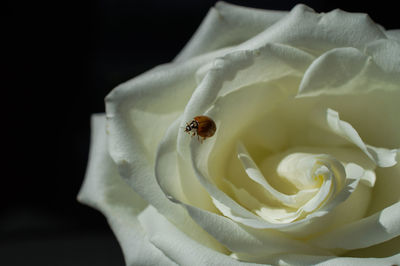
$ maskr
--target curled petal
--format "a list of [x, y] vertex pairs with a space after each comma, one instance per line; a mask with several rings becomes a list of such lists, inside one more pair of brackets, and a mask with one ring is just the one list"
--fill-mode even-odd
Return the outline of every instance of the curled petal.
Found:
[[399, 149], [395, 149], [389, 150], [387, 149], [374, 147], [370, 145], [366, 145], [361, 138], [355, 129], [348, 123], [344, 121], [340, 120], [338, 112], [328, 108], [326, 117], [328, 125], [332, 131], [341, 136], [345, 138], [358, 147], [372, 160], [380, 167], [389, 167], [394, 165], [397, 163], [396, 158]]

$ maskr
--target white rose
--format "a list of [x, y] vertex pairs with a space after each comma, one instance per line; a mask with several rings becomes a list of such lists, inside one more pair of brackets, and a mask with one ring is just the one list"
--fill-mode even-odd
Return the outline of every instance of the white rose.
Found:
[[[364, 14], [353, 14], [337, 10], [321, 15], [303, 5], [298, 5], [290, 13], [258, 10], [219, 3], [209, 13], [192, 39], [172, 63], [160, 66], [115, 88], [106, 98], [106, 115], [94, 115], [92, 123], [93, 130], [89, 166], [79, 200], [100, 210], [107, 218], [121, 245], [127, 265], [246, 265], [254, 263], [289, 265], [307, 265], [320, 263], [324, 265], [388, 265], [400, 263], [400, 178], [397, 154], [400, 141], [400, 31], [386, 31]], [[185, 125], [198, 115], [207, 115], [217, 123], [216, 134], [202, 142], [184, 132]]]

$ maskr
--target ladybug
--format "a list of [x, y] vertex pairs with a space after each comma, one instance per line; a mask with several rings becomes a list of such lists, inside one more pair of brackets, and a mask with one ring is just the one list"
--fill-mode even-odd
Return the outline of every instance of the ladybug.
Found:
[[194, 136], [197, 134], [198, 138], [201, 137], [203, 142], [206, 138], [212, 137], [215, 133], [216, 129], [216, 125], [215, 123], [210, 117], [206, 116], [197, 116], [193, 118], [193, 119], [190, 123], [186, 123], [185, 132]]

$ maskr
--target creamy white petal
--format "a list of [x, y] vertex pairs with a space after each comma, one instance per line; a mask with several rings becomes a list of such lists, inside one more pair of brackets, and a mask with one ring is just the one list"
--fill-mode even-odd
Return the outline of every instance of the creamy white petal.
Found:
[[176, 265], [157, 248], [149, 242], [137, 218], [138, 214], [146, 207], [147, 203], [136, 194], [122, 179], [118, 174], [117, 167], [109, 155], [108, 150], [106, 130], [105, 115], [92, 115], [92, 129], [89, 162], [84, 182], [78, 196], [78, 200], [95, 208], [102, 212], [106, 217], [120, 244], [125, 258], [126, 265]]
[[345, 255], [342, 256], [351, 257], [356, 257], [369, 258], [374, 257], [378, 258], [389, 257], [398, 254], [400, 254], [400, 236], [399, 236], [392, 239], [366, 248], [351, 250], [343, 254]]
[[396, 203], [375, 214], [355, 222], [345, 225], [319, 237], [311, 241], [311, 243], [324, 248], [333, 249], [347, 249], [345, 250], [357, 249], [371, 246], [391, 239], [400, 235], [400, 202]]
[[323, 256], [313, 256], [301, 254], [283, 254], [269, 259], [268, 262], [274, 265], [284, 266], [293, 265], [306, 266], [310, 265], [327, 266], [337, 266], [341, 265], [346, 266], [365, 266], [388, 265], [397, 265], [400, 261], [400, 254], [389, 257], [383, 258], [363, 258], [345, 257]]
[[244, 189], [242, 188], [238, 189], [237, 187], [227, 180], [224, 181], [229, 185], [229, 187], [233, 192], [234, 197], [242, 206], [246, 206], [246, 208], [255, 213], [265, 220], [271, 223], [282, 223], [286, 224], [291, 222], [297, 219], [302, 213], [294, 209], [290, 209], [284, 208], [278, 206], [268, 205], [264, 203], [259, 202], [257, 198], [256, 198]]
[[[176, 145], [176, 138], [179, 130], [183, 129], [179, 127], [180, 119], [176, 119], [170, 126], [167, 131], [164, 137], [158, 147], [155, 163], [155, 176], [160, 187], [169, 199], [177, 199], [178, 201], [187, 202], [187, 197], [186, 199], [185, 193], [195, 192], [193, 190], [187, 191], [188, 188], [182, 189], [181, 180], [178, 171]], [[206, 193], [202, 193], [199, 195], [206, 194]], [[196, 197], [197, 201], [199, 199]]]
[[226, 246], [231, 251], [245, 254], [262, 255], [260, 254], [269, 255], [285, 252], [295, 252], [295, 251], [306, 254], [322, 254], [326, 255], [330, 253], [319, 248], [310, 246], [303, 242], [289, 238], [286, 235], [274, 230], [261, 230], [255, 229], [241, 225], [225, 217], [218, 214], [212, 213], [187, 205], [186, 206], [191, 216], [191, 217], [209, 233], [215, 237], [220, 242]]
[[300, 4], [295, 6], [286, 16], [286, 12], [256, 11], [250, 16], [246, 15], [255, 9], [237, 7], [223, 3], [211, 10], [199, 29], [176, 60], [182, 60], [201, 53], [207, 51], [241, 43], [236, 49], [252, 49], [263, 46], [268, 43], [281, 43], [310, 50], [317, 54], [338, 47], [349, 46], [363, 49], [366, 43], [379, 39], [386, 38], [385, 32], [365, 14], [348, 13], [341, 10], [337, 10], [324, 14], [315, 13], [312, 9]]
[[218, 2], [209, 12], [196, 32], [180, 53], [175, 59], [175, 61], [181, 62], [191, 57], [228, 46], [236, 45], [258, 34], [273, 24], [287, 14], [289, 12], [256, 9], [243, 7], [230, 4], [223, 2]]
[[[400, 79], [398, 75], [400, 74], [400, 60], [397, 58], [400, 58], [400, 43], [392, 40], [382, 39], [369, 43], [365, 49], [365, 53], [370, 56], [374, 62], [381, 69], [386, 73], [385, 77], [387, 82], [391, 81], [392, 82], [400, 83]], [[391, 77], [391, 80], [387, 80], [388, 77]]]
[[341, 136], [345, 138], [352, 143], [361, 149], [364, 153], [380, 167], [389, 167], [395, 165], [397, 162], [396, 158], [398, 151], [397, 149], [392, 149], [392, 150], [381, 148], [374, 147], [370, 145], [365, 144], [357, 132], [349, 123], [344, 121], [340, 119], [338, 112], [332, 109], [328, 109], [326, 115], [326, 120], [329, 127], [332, 131]]
[[375, 213], [400, 201], [400, 190], [398, 189], [400, 186], [400, 164], [396, 164], [394, 167], [386, 168], [378, 168], [376, 171], [378, 179], [377, 177], [376, 183], [372, 192], [372, 196], [374, 200], [371, 203], [368, 213], [370, 215]]
[[321, 91], [329, 90], [333, 93], [338, 94], [346, 92], [346, 93], [365, 90], [368, 88], [363, 83], [364, 80], [359, 81], [357, 78], [367, 71], [367, 69], [371, 67], [371, 61], [367, 56], [355, 48], [336, 48], [325, 53], [314, 61], [310, 66], [305, 73], [299, 88], [299, 96], [314, 94]]
[[153, 207], [150, 206], [140, 214], [139, 220], [148, 235], [151, 242], [156, 246], [168, 257], [179, 265], [197, 265], [201, 266], [206, 265], [255, 265], [251, 263], [240, 262], [230, 257], [229, 255], [221, 253], [201, 245], [194, 239], [190, 238], [172, 224], [155, 210]]
[[393, 91], [397, 89], [400, 83], [399, 72], [400, 66], [399, 61], [394, 58], [398, 58], [399, 45], [397, 42], [386, 40], [379, 40], [366, 45], [364, 53], [357, 49], [352, 47], [338, 48], [333, 49], [323, 54], [312, 63], [305, 73], [299, 89], [298, 97], [311, 96], [322, 94], [338, 95], [343, 94], [366, 93], [374, 90], [389, 91]]
[[367, 14], [349, 13], [338, 9], [324, 14], [315, 13], [312, 9], [306, 6], [299, 4], [292, 9], [289, 14], [258, 35], [239, 46], [242, 50], [251, 47], [259, 47], [272, 42], [285, 44], [304, 49], [316, 55], [319, 55], [329, 50], [339, 47], [353, 47], [362, 50], [368, 42], [387, 37], [380, 27], [371, 20]]
[[178, 119], [171, 124], [159, 146], [156, 157], [155, 174], [157, 181], [160, 187], [170, 200], [177, 202], [181, 202], [193, 205], [200, 208], [213, 211], [215, 208], [211, 202], [211, 198], [207, 191], [202, 186], [192, 171], [186, 169], [192, 165], [186, 166], [179, 160], [177, 152], [177, 141], [178, 131], [184, 130], [179, 126], [182, 119]]
[[393, 30], [389, 30], [384, 33], [389, 37], [389, 38], [397, 41], [400, 42], [400, 31], [398, 28], [397, 30], [395, 29]]
[[[264, 188], [264, 192], [266, 196], [285, 205], [289, 207], [296, 207], [298, 208], [306, 202], [315, 194], [313, 188], [317, 187], [315, 186], [316, 180], [311, 180], [308, 183], [312, 183], [312, 187], [307, 188], [312, 190], [305, 190], [302, 186], [299, 191], [299, 192], [293, 195], [287, 195], [278, 191], [269, 184], [267, 178], [265, 178], [260, 170], [249, 154], [248, 152], [242, 143], [238, 143], [237, 147], [238, 151], [238, 156], [249, 178], [260, 185]], [[288, 168], [286, 165], [282, 168], [280, 163], [277, 170], [279, 173], [279, 169], [287, 170]], [[312, 165], [308, 165], [310, 169], [304, 169], [305, 174], [307, 174], [312, 167]], [[280, 173], [281, 176], [287, 176], [286, 173]], [[293, 166], [293, 160], [288, 164]], [[315, 163], [315, 160], [311, 160], [310, 159], [311, 163]]]
[[108, 214], [108, 221], [121, 246], [124, 256], [126, 265], [129, 266], [141, 265], [145, 266], [164, 265], [178, 265], [164, 254], [160, 249], [153, 245], [149, 240], [143, 228], [139, 222], [137, 216], [132, 215], [130, 208], [126, 208]]

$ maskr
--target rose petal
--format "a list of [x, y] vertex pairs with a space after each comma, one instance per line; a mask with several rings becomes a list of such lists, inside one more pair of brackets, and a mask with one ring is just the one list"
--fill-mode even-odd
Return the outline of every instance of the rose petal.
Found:
[[389, 38], [394, 40], [398, 42], [400, 42], [400, 31], [398, 28], [397, 30], [395, 29], [393, 30], [389, 30], [384, 33], [389, 37], [387, 38]]
[[400, 261], [400, 254], [389, 257], [383, 258], [361, 258], [345, 257], [323, 256], [313, 256], [301, 254], [283, 254], [269, 259], [268, 262], [274, 265], [303, 265], [334, 266], [340, 265], [363, 266], [390, 265], [397, 265]]
[[344, 256], [349, 257], [359, 257], [368, 258], [375, 257], [380, 258], [392, 256], [396, 254], [400, 254], [400, 236], [399, 236], [392, 239], [376, 245], [369, 247], [361, 249], [352, 250], [345, 253]]
[[289, 207], [294, 207], [298, 208], [310, 199], [310, 196], [315, 195], [314, 191], [310, 191], [302, 189], [296, 194], [292, 195], [287, 195], [278, 191], [271, 186], [249, 154], [243, 144], [240, 141], [237, 146], [238, 153], [238, 157], [242, 164], [249, 178], [264, 188], [264, 192], [266, 196], [271, 198]]
[[177, 141], [178, 131], [182, 130], [179, 126], [181, 120], [177, 119], [168, 129], [163, 140], [161, 142], [157, 151], [155, 169], [155, 173], [157, 181], [160, 187], [170, 200], [177, 202], [183, 202], [207, 210], [216, 210], [211, 201], [211, 198], [205, 189], [201, 185], [191, 169], [186, 171], [186, 167], [180, 163], [177, 152]]
[[[303, 73], [311, 62], [314, 60], [314, 56], [297, 48], [279, 43], [271, 43], [261, 44], [251, 46], [246, 46], [247, 50], [256, 50], [255, 63], [243, 73], [243, 70], [235, 75], [236, 87], [231, 89], [235, 89], [243, 86], [261, 81], [273, 80], [291, 74], [295, 74], [297, 70], [299, 73]], [[211, 62], [201, 67], [196, 74], [196, 80], [201, 81], [208, 72], [219, 65], [218, 62]], [[242, 49], [232, 48], [231, 53], [235, 53], [235, 50], [242, 51]], [[260, 57], [258, 50], [262, 53]], [[226, 92], [226, 89], [221, 90]]]
[[286, 252], [298, 252], [308, 254], [327, 254], [327, 252], [316, 247], [308, 246], [306, 243], [292, 239], [277, 231], [269, 230], [259, 230], [243, 226], [223, 216], [196, 208], [189, 205], [185, 205], [191, 217], [209, 233], [215, 237], [220, 242], [226, 246], [230, 250], [234, 252], [239, 252], [245, 254], [262, 255], [260, 254], [268, 255]]
[[396, 203], [375, 214], [365, 218], [343, 226], [312, 240], [311, 243], [323, 248], [334, 249], [348, 249], [346, 250], [357, 249], [367, 247], [389, 240], [399, 235], [400, 235], [400, 202]]
[[298, 4], [292, 9], [289, 14], [268, 28], [263, 32], [239, 46], [242, 49], [248, 49], [248, 47], [258, 47], [272, 42], [286, 44], [295, 47], [300, 47], [314, 54], [318, 55], [335, 48], [340, 47], [354, 47], [363, 50], [366, 44], [374, 40], [386, 38], [385, 34], [380, 27], [371, 20], [367, 14], [362, 14], [350, 13], [337, 9], [325, 14], [316, 13], [310, 8], [304, 5]]
[[370, 67], [370, 61], [367, 56], [363, 54], [358, 50], [354, 48], [336, 48], [324, 54], [315, 60], [307, 70], [305, 73], [300, 86], [298, 95], [302, 96], [311, 94], [315, 95], [316, 92], [330, 90], [334, 93], [338, 94], [344, 92], [345, 90], [348, 95], [349, 91], [364, 90], [366, 89], [363, 83], [357, 80], [358, 77]]
[[116, 166], [109, 155], [107, 148], [107, 143], [105, 115], [92, 115], [92, 131], [88, 169], [82, 186], [78, 196], [79, 201], [99, 210], [105, 215], [121, 246], [125, 259], [126, 265], [176, 265], [152, 244], [148, 241], [142, 228], [137, 219], [137, 215], [148, 205], [119, 177]]
[[371, 43], [366, 47], [366, 51], [370, 56], [361, 52], [360, 50], [350, 47], [333, 49], [323, 54], [312, 63], [305, 73], [299, 89], [298, 97], [313, 96], [324, 94], [336, 95], [345, 94], [364, 93], [379, 89], [381, 91], [393, 91], [397, 89], [400, 81], [399, 74], [400, 63], [392, 59], [398, 57], [399, 44], [393, 41], [380, 40]]
[[370, 215], [375, 213], [400, 201], [400, 190], [398, 189], [400, 186], [400, 164], [396, 164], [394, 167], [386, 168], [379, 168], [376, 170], [378, 178], [374, 187], [372, 196], [374, 200], [371, 203], [368, 213]]
[[[218, 2], [216, 9], [212, 9], [198, 30], [184, 50], [176, 59], [180, 61], [213, 49], [218, 49], [231, 45], [236, 45], [243, 41], [248, 40], [237, 47], [241, 50], [252, 49], [263, 46], [267, 43], [279, 43], [288, 44], [297, 47], [306, 47], [318, 54], [339, 46], [349, 46], [361, 49], [370, 41], [386, 38], [385, 33], [365, 14], [348, 13], [341, 10], [337, 10], [324, 14], [315, 13], [311, 8], [300, 4], [295, 6], [286, 16], [286, 12], [275, 12], [238, 7]], [[248, 16], [249, 11], [253, 14]], [[255, 18], [259, 21], [253, 20]]]
[[400, 71], [400, 63], [398, 59], [400, 56], [400, 43], [396, 41], [391, 40], [381, 39], [368, 44], [365, 50], [366, 54], [372, 57], [372, 60], [376, 63], [378, 67], [384, 71], [387, 75], [385, 74], [386, 82], [389, 82], [388, 77], [392, 77], [390, 81], [399, 84], [400, 79], [398, 75], [399, 75]]
[[203, 246], [195, 240], [190, 238], [172, 224], [156, 211], [153, 207], [150, 206], [140, 214], [139, 220], [149, 237], [150, 241], [162, 251], [167, 257], [171, 259], [179, 265], [254, 265], [251, 263], [240, 262], [227, 255]]
[[243, 188], [238, 189], [230, 182], [226, 180], [225, 181], [229, 186], [229, 187], [233, 192], [234, 198], [243, 206], [244, 206], [261, 217], [265, 220], [271, 223], [276, 223], [274, 224], [281, 223], [286, 224], [291, 222], [297, 219], [303, 213], [293, 210], [287, 210], [286, 208], [282, 208], [274, 206], [270, 206], [264, 203], [259, 202], [259, 201]]
[[[158, 147], [155, 163], [155, 176], [160, 187], [169, 199], [176, 199], [183, 202], [188, 202], [185, 193], [195, 192], [195, 190], [191, 190], [187, 191], [188, 188], [182, 189], [182, 182], [179, 175], [177, 167], [176, 137], [180, 129], [179, 124], [181, 119], [176, 119], [171, 125], [168, 129], [163, 139]], [[200, 199], [196, 197], [196, 203]], [[206, 194], [207, 193], [202, 193], [199, 195]]]
[[340, 120], [339, 113], [331, 109], [327, 110], [326, 118], [329, 128], [337, 134], [345, 138], [352, 143], [357, 146], [372, 160], [380, 167], [389, 167], [394, 165], [397, 163], [396, 158], [399, 149], [395, 149], [389, 150], [387, 149], [374, 147], [370, 145], [366, 145], [361, 138], [355, 129], [348, 123], [344, 121]]
[[211, 9], [194, 35], [177, 57], [176, 56], [175, 61], [180, 62], [184, 61], [191, 57], [228, 46], [236, 45], [256, 35], [264, 30], [287, 14], [289, 12], [279, 11], [273, 11], [242, 7], [222, 2], [218, 2], [215, 7]]
[[132, 215], [129, 209], [127, 208], [107, 214], [108, 221], [121, 246], [124, 256], [126, 265], [147, 265], [151, 266], [156, 265], [177, 265], [161, 251], [149, 241], [147, 236], [136, 215]]

